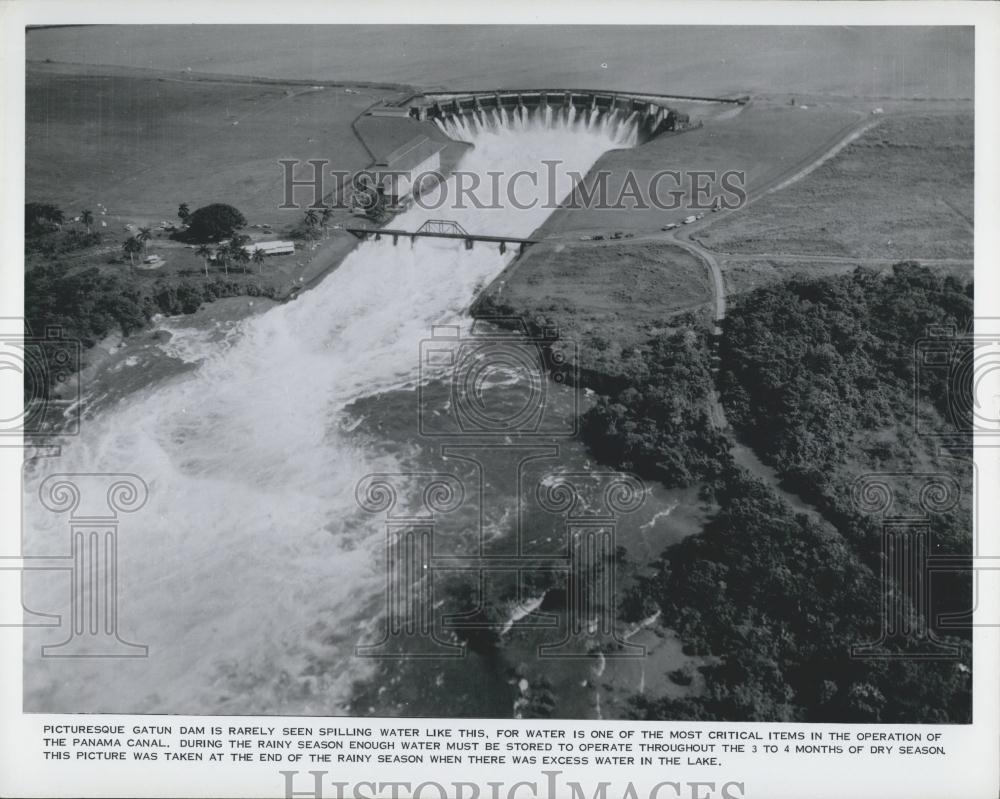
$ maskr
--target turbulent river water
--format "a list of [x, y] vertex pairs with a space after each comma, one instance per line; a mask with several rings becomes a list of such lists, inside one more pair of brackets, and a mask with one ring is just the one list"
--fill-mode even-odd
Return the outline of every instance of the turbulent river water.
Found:
[[[468, 325], [467, 309], [477, 289], [498, 274], [515, 254], [500, 254], [495, 245], [466, 249], [457, 241], [424, 239], [394, 247], [388, 241], [363, 243], [319, 285], [290, 302], [238, 323], [221, 342], [178, 328], [168, 347], [196, 366], [184, 373], [161, 379], [87, 419], [79, 436], [66, 442], [61, 458], [30, 463], [25, 476], [25, 553], [44, 554], [66, 550], [66, 520], [42, 509], [37, 500], [38, 484], [52, 472], [132, 472], [150, 487], [147, 505], [123, 521], [119, 555], [120, 632], [124, 639], [149, 645], [149, 657], [132, 659], [59, 659], [38, 657], [39, 645], [65, 639], [65, 630], [29, 630], [25, 655], [26, 709], [37, 711], [338, 713], [355, 682], [372, 672], [372, 663], [351, 656], [360, 634], [371, 627], [385, 581], [381, 527], [358, 513], [354, 487], [365, 473], [399, 469], [390, 440], [373, 443], [348, 432], [344, 409], [386, 392], [415, 392], [420, 343], [437, 323]], [[446, 131], [475, 144], [459, 166], [474, 173], [529, 171], [538, 175], [537, 189], [524, 180], [520, 190], [563, 197], [573, 185], [569, 172], [585, 173], [605, 150], [631, 144], [635, 132], [626, 120], [515, 117], [446, 124]], [[526, 237], [544, 221], [550, 210], [540, 203], [535, 208], [408, 210], [393, 225], [411, 231], [433, 216], [454, 219], [470, 231]], [[68, 581], [38, 574], [25, 577], [25, 605], [49, 613], [68, 613]], [[558, 158], [554, 187], [547, 184], [554, 173], [541, 162]], [[416, 423], [410, 417], [386, 421], [402, 427]]]

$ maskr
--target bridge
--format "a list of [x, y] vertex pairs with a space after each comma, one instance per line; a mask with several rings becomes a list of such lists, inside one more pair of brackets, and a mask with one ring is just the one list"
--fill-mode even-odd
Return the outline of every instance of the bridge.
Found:
[[517, 245], [520, 254], [526, 247], [539, 241], [537, 239], [468, 233], [458, 222], [451, 220], [428, 220], [415, 231], [409, 231], [389, 228], [347, 227], [346, 231], [363, 241], [371, 239], [379, 241], [385, 236], [391, 236], [393, 245], [398, 244], [399, 237], [408, 237], [411, 241], [423, 237], [462, 240], [466, 249], [473, 249], [475, 241], [499, 244], [499, 251], [502, 255], [507, 251], [508, 245]]

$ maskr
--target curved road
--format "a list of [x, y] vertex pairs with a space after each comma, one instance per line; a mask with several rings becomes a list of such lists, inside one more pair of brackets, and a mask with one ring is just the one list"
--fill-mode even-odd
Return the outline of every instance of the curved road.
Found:
[[704, 219], [663, 234], [660, 238], [669, 240], [701, 258], [709, 267], [715, 288], [715, 308], [716, 334], [721, 332], [720, 324], [725, 317], [726, 309], [725, 286], [720, 266], [715, 253], [709, 250], [693, 239], [693, 235], [714, 223], [743, 210], [758, 200], [773, 192], [787, 187], [808, 175], [823, 163], [834, 156], [851, 142], [878, 123], [864, 115], [857, 121], [839, 130], [834, 137], [791, 166], [780, 171], [756, 184], [749, 190], [746, 202], [738, 208], [714, 213]]

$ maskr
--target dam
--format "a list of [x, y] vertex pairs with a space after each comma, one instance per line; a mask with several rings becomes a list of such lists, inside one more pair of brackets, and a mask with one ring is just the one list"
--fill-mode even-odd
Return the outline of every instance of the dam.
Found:
[[[354, 191], [349, 198], [352, 211], [359, 216], [369, 216], [369, 210], [379, 204], [394, 212], [404, 209], [431, 176], [439, 181], [453, 170], [481, 135], [505, 131], [518, 134], [541, 130], [557, 130], [569, 136], [589, 135], [611, 140], [616, 148], [639, 146], [663, 134], [680, 132], [702, 124], [678, 106], [724, 104], [742, 106], [749, 102], [749, 97], [718, 97], [572, 89], [505, 89], [501, 90], [413, 94], [393, 102], [378, 103], [365, 110], [351, 125], [371, 157], [369, 169], [375, 173], [375, 185]], [[414, 189], [402, 192], [392, 188], [401, 183]], [[407, 160], [407, 153], [420, 152], [420, 158]]]
[[435, 121], [442, 125], [476, 122], [481, 124], [528, 123], [535, 120], [562, 120], [571, 126], [578, 125], [589, 129], [596, 125], [634, 125], [637, 137], [635, 143], [640, 144], [666, 132], [683, 130], [690, 126], [690, 116], [674, 106], [680, 103], [728, 103], [740, 105], [747, 103], [747, 98], [722, 98], [577, 89], [509, 89], [489, 92], [454, 92], [417, 95], [403, 100], [398, 106], [414, 119]]

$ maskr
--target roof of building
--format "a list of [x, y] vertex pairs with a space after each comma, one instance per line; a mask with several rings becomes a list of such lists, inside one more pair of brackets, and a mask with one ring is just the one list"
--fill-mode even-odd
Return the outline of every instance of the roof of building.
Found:
[[410, 112], [408, 107], [387, 106], [376, 106], [367, 112], [369, 115], [379, 117], [399, 117], [406, 118], [410, 116]]
[[266, 251], [268, 250], [279, 249], [294, 248], [294, 242], [290, 241], [279, 240], [275, 241], [262, 241], [251, 244], [251, 249], [258, 249]]
[[425, 136], [418, 136], [394, 150], [376, 162], [376, 166], [399, 170], [408, 170], [419, 165], [432, 156], [440, 152], [445, 147], [447, 143], [432, 140]]

